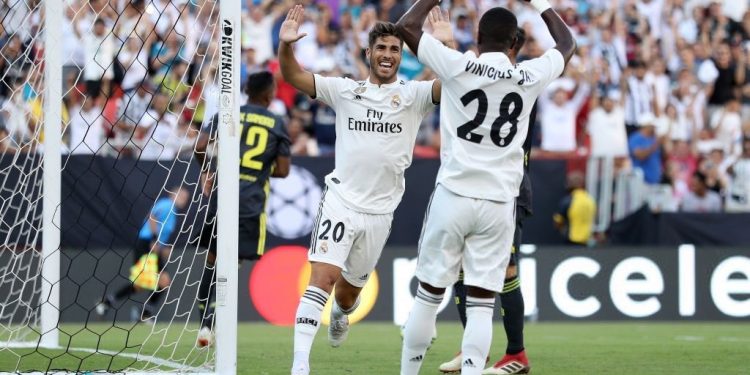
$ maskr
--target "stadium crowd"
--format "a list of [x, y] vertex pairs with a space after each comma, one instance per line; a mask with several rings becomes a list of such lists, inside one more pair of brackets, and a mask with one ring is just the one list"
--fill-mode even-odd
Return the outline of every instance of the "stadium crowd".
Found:
[[[534, 133], [534, 157], [612, 157], [619, 171], [639, 170], [648, 185], [669, 187], [671, 198], [687, 211], [750, 210], [750, 2], [745, 0], [552, 0], [553, 4], [576, 35], [578, 50], [569, 68], [539, 99], [539, 113]], [[189, 158], [201, 126], [217, 111], [216, 38], [212, 37], [218, 15], [217, 2], [205, 0], [108, 0], [66, 1], [61, 40], [64, 63], [63, 125], [67, 152], [153, 159]], [[38, 124], [42, 117], [42, 75], [41, 0], [0, 4], [0, 141], [0, 151], [35, 151], [43, 134]], [[278, 78], [277, 97], [270, 110], [286, 118], [294, 155], [327, 156], [335, 152], [334, 110], [301, 94], [282, 80], [276, 55], [279, 29], [286, 12], [297, 0], [248, 0], [243, 2], [241, 75], [268, 69]], [[395, 22], [412, 3], [407, 0], [302, 0], [307, 17], [300, 30], [308, 35], [296, 44], [298, 59], [306, 69], [320, 74], [365, 79], [367, 33], [377, 20]], [[489, 7], [504, 6], [515, 12], [528, 38], [518, 60], [534, 58], [555, 44], [538, 14], [519, 0], [446, 0], [441, 4], [449, 10], [459, 50], [474, 50], [474, 33], [479, 18]], [[439, 157], [439, 108], [422, 123], [415, 156]], [[435, 76], [406, 48], [399, 73], [404, 79], [427, 80]]]

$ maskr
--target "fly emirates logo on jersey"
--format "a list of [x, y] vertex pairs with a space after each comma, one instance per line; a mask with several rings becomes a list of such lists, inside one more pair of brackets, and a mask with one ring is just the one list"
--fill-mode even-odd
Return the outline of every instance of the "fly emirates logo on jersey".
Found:
[[349, 117], [348, 119], [347, 126], [348, 130], [355, 131], [379, 133], [390, 133], [397, 134], [403, 131], [402, 123], [396, 123], [383, 120], [384, 116], [384, 112], [383, 112], [368, 108], [364, 117], [362, 118], [357, 118]]

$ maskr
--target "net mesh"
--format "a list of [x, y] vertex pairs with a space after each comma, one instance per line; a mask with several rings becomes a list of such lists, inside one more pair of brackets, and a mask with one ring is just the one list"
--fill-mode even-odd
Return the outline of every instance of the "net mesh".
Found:
[[[45, 30], [44, 2], [37, 0], [13, 0], [0, 3], [0, 371], [207, 372], [214, 368], [214, 350], [195, 346], [200, 320], [198, 291], [207, 255], [206, 244], [216, 240], [203, 228], [214, 220], [208, 208], [216, 189], [193, 159], [200, 128], [217, 110], [216, 93], [218, 1], [212, 0], [104, 0], [63, 2], [62, 30]], [[42, 294], [42, 186], [44, 147], [44, 103], [49, 88], [44, 79], [44, 33], [53, 33], [61, 48], [63, 68], [61, 205], [55, 209], [60, 212], [60, 304], [54, 307], [59, 317], [57, 347], [41, 347], [41, 308], [50, 298]], [[211, 142], [206, 158], [210, 164], [216, 146]]]

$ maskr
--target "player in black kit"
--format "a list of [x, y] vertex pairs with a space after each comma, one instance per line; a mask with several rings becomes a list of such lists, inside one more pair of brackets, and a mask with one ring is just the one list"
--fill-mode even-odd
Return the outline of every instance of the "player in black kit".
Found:
[[[537, 107], [535, 102], [529, 118], [529, 130], [523, 146], [524, 154], [524, 174], [516, 202], [516, 224], [510, 261], [507, 269], [503, 291], [500, 293], [503, 322], [507, 339], [506, 355], [493, 366], [484, 370], [483, 374], [506, 374], [527, 373], [531, 370], [526, 355], [523, 340], [524, 308], [525, 308], [518, 275], [518, 253], [521, 242], [522, 229], [525, 218], [532, 215], [532, 195], [531, 182], [528, 174], [530, 153]], [[461, 274], [458, 281], [453, 288], [456, 303], [462, 325], [466, 327], [466, 288], [463, 283], [463, 274]], [[460, 372], [461, 366], [461, 352], [455, 358], [440, 365], [439, 370], [445, 373]], [[524, 30], [519, 28], [516, 35], [517, 41], [511, 50], [510, 60], [515, 62], [518, 54], [527, 39]]]
[[[290, 169], [290, 142], [283, 120], [267, 109], [275, 95], [275, 83], [271, 72], [261, 72], [249, 75], [246, 90], [249, 100], [240, 109], [239, 124], [241, 128], [240, 138], [239, 213], [239, 246], [238, 253], [241, 260], [258, 260], [264, 252], [266, 230], [266, 222], [265, 207], [270, 188], [269, 177], [286, 177]], [[216, 194], [211, 194], [214, 190], [215, 170], [204, 161], [209, 142], [217, 138], [218, 115], [203, 127], [196, 145], [196, 158], [202, 166], [201, 181], [204, 199], [208, 202], [205, 215], [206, 219], [200, 237], [199, 246], [208, 248], [209, 252], [199, 288], [199, 306], [202, 318], [201, 328], [196, 345], [203, 347], [211, 344], [213, 340], [212, 330], [215, 300], [215, 290], [214, 286], [216, 249]]]

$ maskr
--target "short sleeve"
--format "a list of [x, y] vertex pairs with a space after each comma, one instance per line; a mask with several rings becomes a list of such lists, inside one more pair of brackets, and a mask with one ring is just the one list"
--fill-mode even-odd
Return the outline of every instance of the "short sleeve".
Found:
[[418, 54], [418, 60], [433, 70], [440, 79], [447, 80], [456, 74], [457, 70], [461, 68], [463, 64], [461, 63], [464, 59], [464, 55], [457, 51], [445, 46], [439, 41], [429, 34], [423, 33], [419, 41]]
[[542, 88], [547, 86], [552, 81], [557, 78], [563, 73], [565, 66], [565, 62], [561, 53], [557, 49], [553, 48], [544, 53], [541, 57], [525, 61], [518, 65], [524, 69], [527, 77], [525, 85], [540, 85]]
[[151, 215], [155, 220], [163, 222], [167, 217], [171, 209], [171, 201], [167, 199], [162, 198], [157, 201], [152, 210]]
[[348, 80], [344, 78], [334, 77], [324, 77], [314, 73], [315, 89], [315, 95], [314, 99], [317, 99], [327, 104], [332, 107], [335, 107], [341, 92], [345, 90], [347, 86]]
[[435, 80], [429, 81], [412, 81], [414, 91], [416, 100], [419, 109], [421, 114], [424, 114], [433, 108], [435, 104], [432, 97], [432, 90]]

